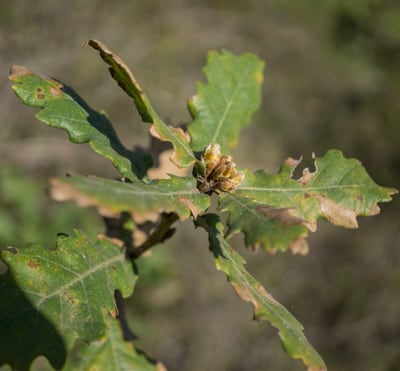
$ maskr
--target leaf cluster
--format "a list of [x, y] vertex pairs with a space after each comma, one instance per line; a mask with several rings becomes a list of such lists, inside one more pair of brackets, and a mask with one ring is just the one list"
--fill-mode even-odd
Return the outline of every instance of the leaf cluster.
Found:
[[[92, 243], [83, 232], [77, 230], [73, 236], [59, 235], [54, 249], [47, 250], [38, 245], [2, 249], [0, 257], [9, 270], [0, 278], [2, 300], [0, 304], [0, 363], [8, 363], [18, 369], [26, 369], [38, 355], [44, 354], [54, 368], [75, 369], [103, 369], [105, 365], [118, 364], [120, 368], [143, 370], [162, 369], [162, 365], [148, 359], [135, 349], [131, 342], [125, 342], [117, 322], [118, 312], [114, 293], [126, 297], [131, 296], [138, 274], [135, 262], [145, 251], [171, 237], [174, 231], [173, 223], [188, 219], [208, 233], [210, 250], [214, 257], [217, 269], [223, 272], [239, 297], [253, 305], [255, 320], [266, 320], [276, 327], [283, 347], [290, 356], [301, 360], [309, 370], [325, 370], [324, 361], [305, 337], [302, 325], [245, 269], [245, 261], [229, 244], [229, 238], [237, 233], [243, 233], [246, 246], [271, 253], [288, 250], [304, 254], [308, 252], [307, 235], [316, 230], [318, 219], [323, 218], [336, 225], [351, 228], [357, 228], [357, 217], [378, 214], [378, 202], [387, 202], [396, 191], [376, 185], [357, 159], [346, 159], [340, 151], [330, 150], [323, 156], [314, 158], [315, 170], [304, 169], [300, 178], [292, 176], [302, 161], [290, 158], [284, 161], [278, 174], [239, 169], [229, 153], [237, 144], [241, 129], [249, 124], [252, 115], [259, 106], [264, 63], [252, 54], [234, 55], [227, 51], [209, 53], [204, 71], [207, 81], [197, 85], [197, 93], [187, 103], [193, 120], [184, 128], [167, 125], [153, 108], [149, 99], [126, 64], [100, 41], [90, 40], [87, 44], [95, 49], [108, 65], [111, 76], [133, 101], [144, 123], [150, 124], [149, 131], [153, 137], [171, 144], [170, 160], [184, 176], [169, 174], [154, 179], [154, 174], [166, 173], [165, 168], [153, 169], [151, 156], [124, 148], [106, 114], [95, 111], [71, 88], [54, 79], [36, 73], [22, 66], [13, 66], [10, 78], [14, 91], [24, 104], [39, 108], [37, 118], [48, 125], [65, 130], [73, 143], [89, 143], [93, 150], [111, 161], [121, 175], [121, 179], [114, 180], [71, 173], [65, 176], [51, 179], [50, 196], [57, 201], [73, 201], [81, 207], [94, 206], [106, 220], [107, 232]], [[218, 198], [216, 213], [209, 212], [211, 196]], [[218, 213], [228, 213], [225, 227]], [[83, 345], [75, 353], [70, 350], [80, 341]], [[22, 344], [28, 350], [23, 355], [18, 350]]]

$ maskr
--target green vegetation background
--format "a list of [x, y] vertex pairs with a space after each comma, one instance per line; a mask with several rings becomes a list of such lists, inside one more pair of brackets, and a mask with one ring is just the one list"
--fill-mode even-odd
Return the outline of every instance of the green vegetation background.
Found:
[[[19, 245], [32, 240], [52, 247], [57, 232], [70, 233], [73, 227], [84, 228], [92, 236], [102, 231], [101, 221], [92, 210], [81, 210], [72, 205], [56, 204], [47, 199], [44, 192], [47, 178], [68, 171], [114, 177], [115, 173], [110, 164], [85, 147], [69, 144], [65, 133], [47, 127], [33, 118], [34, 110], [23, 106], [13, 94], [6, 80], [10, 64], [19, 64], [59, 79], [75, 88], [93, 108], [106, 110], [124, 143], [130, 146], [148, 144], [147, 125], [142, 126], [131, 102], [108, 76], [104, 64], [93, 50], [79, 46], [90, 37], [102, 40], [129, 64], [158, 111], [169, 122], [177, 124], [189, 122], [185, 100], [193, 94], [208, 50], [224, 48], [236, 53], [253, 52], [266, 61], [262, 106], [250, 127], [243, 131], [234, 157], [240, 167], [263, 168], [275, 173], [286, 156], [305, 157], [304, 163], [309, 165], [312, 151], [321, 156], [328, 148], [337, 148], [361, 161], [379, 185], [400, 187], [400, 4], [395, 0], [261, 1], [212, 0], [202, 1], [104, 1], [1, 0], [0, 8], [0, 245]], [[383, 215], [361, 221], [359, 230], [342, 230], [321, 222], [317, 235], [311, 237], [309, 256], [253, 254], [242, 249], [239, 237], [235, 242], [248, 261], [248, 269], [304, 324], [307, 336], [326, 361], [330, 370], [398, 370], [400, 366], [399, 340], [400, 336], [400, 255], [399, 200], [397, 196], [392, 204], [383, 205]], [[204, 233], [184, 224], [167, 246], [155, 248], [152, 256], [139, 263], [143, 276], [129, 305], [129, 319], [140, 346], [152, 356], [163, 361], [170, 370], [212, 371], [279, 370], [303, 370], [303, 365], [292, 360], [282, 351], [274, 328], [251, 321], [251, 306], [238, 300], [222, 275], [215, 271]]]

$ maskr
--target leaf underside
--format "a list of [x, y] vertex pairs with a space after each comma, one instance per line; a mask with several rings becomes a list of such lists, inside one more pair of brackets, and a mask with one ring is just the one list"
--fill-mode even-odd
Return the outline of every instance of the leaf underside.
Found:
[[196, 151], [202, 151], [209, 143], [218, 143], [221, 147], [223, 154], [227, 154], [231, 148], [236, 147], [240, 130], [249, 124], [252, 115], [259, 106], [261, 98], [261, 84], [263, 80], [263, 71], [264, 63], [253, 54], [244, 54], [240, 56], [236, 56], [227, 51], [218, 52], [210, 51], [204, 71], [208, 84], [197, 83], [197, 94], [189, 100], [188, 105], [193, 121], [187, 126], [191, 139], [190, 146]]
[[35, 116], [41, 121], [52, 127], [63, 129], [68, 133], [71, 142], [80, 144], [87, 143], [99, 154], [109, 159], [122, 175], [131, 180], [143, 177], [152, 162], [150, 157], [139, 153], [127, 150], [120, 141], [107, 117], [103, 114], [95, 111], [88, 106], [81, 97], [70, 88], [53, 79], [35, 73], [24, 67], [13, 65], [9, 79], [14, 83], [12, 87], [17, 96], [27, 105], [40, 108], [40, 110]]
[[92, 244], [82, 232], [75, 231], [75, 236], [71, 237], [59, 234], [56, 249], [47, 250], [40, 246], [32, 244], [17, 250], [7, 249], [0, 251], [1, 260], [8, 265], [8, 272], [1, 277], [0, 284], [3, 299], [0, 303], [0, 340], [0, 363], [9, 363], [16, 369], [28, 369], [30, 363], [39, 355], [45, 355], [55, 369], [62, 368], [66, 356], [76, 339], [88, 342], [98, 339], [106, 333], [102, 310], [115, 313], [114, 290], [119, 290], [124, 297], [131, 295], [136, 279], [132, 263], [126, 260], [120, 246], [105, 238], [101, 238]]
[[148, 183], [139, 180], [129, 183], [95, 177], [86, 177], [73, 174], [68, 176], [52, 179], [50, 193], [53, 199], [60, 201], [74, 201], [81, 206], [96, 206], [101, 215], [112, 217], [117, 215], [121, 212], [129, 212], [135, 221], [139, 223], [146, 221], [156, 221], [161, 213], [176, 213], [180, 219], [188, 219], [192, 213], [195, 217], [209, 207], [210, 200], [208, 196], [198, 192], [196, 188], [196, 180], [192, 177], [177, 177], [173, 176], [169, 179], [154, 180]]
[[149, 123], [153, 124], [150, 131], [153, 136], [163, 141], [168, 141], [173, 145], [175, 152], [170, 159], [179, 167], [186, 167], [192, 164], [196, 159], [189, 145], [187, 136], [181, 128], [176, 128], [165, 124], [156, 112], [131, 71], [121, 58], [108, 49], [104, 44], [96, 40], [89, 40], [87, 44], [99, 51], [101, 58], [110, 66], [109, 70], [112, 77], [118, 84], [129, 96], [133, 98], [136, 107], [143, 121]]
[[105, 312], [104, 317], [104, 321], [107, 327], [106, 336], [89, 344], [83, 344], [74, 352], [70, 353], [63, 371], [82, 370], [95, 370], [99, 371], [120, 370], [149, 371], [158, 371], [165, 370], [164, 366], [160, 363], [156, 364], [148, 359], [134, 348], [133, 342], [124, 340], [119, 321], [113, 318]]
[[220, 209], [228, 212], [228, 236], [238, 232], [244, 232], [246, 244], [250, 246], [260, 246], [269, 251], [284, 251], [287, 247], [297, 252], [306, 252], [307, 248], [304, 238], [309, 231], [316, 231], [318, 218], [323, 218], [336, 225], [348, 228], [358, 228], [357, 216], [367, 216], [379, 213], [379, 208], [377, 203], [390, 201], [396, 190], [379, 186], [372, 180], [358, 160], [345, 158], [339, 150], [330, 150], [322, 157], [315, 160], [315, 172], [310, 172], [307, 168], [303, 170], [303, 175], [298, 179], [293, 179], [293, 173], [300, 162], [291, 158], [286, 160], [277, 175], [270, 175], [263, 171], [251, 172], [246, 170], [244, 182], [231, 194], [220, 196]]
[[309, 371], [326, 370], [326, 367], [322, 359], [305, 337], [303, 331], [303, 327], [288, 310], [275, 300], [264, 288], [264, 287], [251, 276], [244, 267], [245, 261], [238, 253], [233, 250], [223, 237], [223, 226], [217, 215], [210, 214], [197, 218], [196, 223], [207, 231], [209, 237], [210, 249], [214, 256], [217, 269], [225, 273], [229, 282], [233, 287], [240, 298], [253, 304], [254, 308], [254, 318], [258, 320], [266, 320], [279, 330], [279, 334], [283, 347], [290, 356], [297, 359], [301, 359], [308, 368]]

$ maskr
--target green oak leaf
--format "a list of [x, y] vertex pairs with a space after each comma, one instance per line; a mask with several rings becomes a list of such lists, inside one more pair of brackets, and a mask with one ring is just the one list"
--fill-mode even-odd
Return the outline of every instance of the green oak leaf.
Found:
[[70, 353], [63, 371], [82, 370], [94, 370], [98, 371], [121, 370], [146, 371], [161, 371], [165, 369], [161, 363], [156, 364], [148, 359], [145, 355], [135, 349], [132, 341], [125, 341], [121, 329], [120, 323], [117, 319], [113, 319], [110, 315], [105, 313], [103, 318], [107, 328], [105, 336], [88, 344], [81, 344], [76, 351]]
[[306, 254], [308, 251], [308, 245], [305, 238], [308, 234], [308, 229], [302, 224], [303, 220], [292, 215], [289, 209], [272, 208], [267, 206], [255, 203], [252, 199], [241, 197], [235, 194], [224, 193], [219, 196], [219, 210], [228, 212], [228, 218], [227, 222], [228, 228], [226, 235], [226, 239], [238, 232], [243, 232], [245, 237], [245, 244], [254, 248], [261, 247], [265, 250], [270, 252], [291, 250], [294, 253]]
[[152, 163], [150, 157], [127, 150], [120, 141], [107, 117], [103, 114], [95, 111], [88, 106], [81, 97], [70, 88], [51, 78], [33, 72], [23, 66], [13, 66], [9, 78], [14, 83], [12, 87], [17, 96], [27, 105], [40, 108], [40, 110], [35, 116], [41, 121], [52, 127], [63, 129], [67, 131], [71, 142], [80, 144], [88, 142], [97, 153], [111, 160], [113, 164], [123, 176], [133, 180], [144, 176], [147, 170]]
[[92, 243], [81, 231], [75, 231], [75, 236], [58, 235], [56, 249], [47, 250], [38, 245], [31, 244], [19, 249], [8, 248], [0, 251], [0, 258], [8, 267], [8, 272], [0, 276], [0, 364], [9, 363], [16, 369], [28, 369], [31, 362], [39, 355], [45, 355], [54, 368], [60, 369], [65, 361], [66, 355], [77, 338], [87, 343], [97, 339], [104, 335], [106, 328], [101, 310], [115, 313], [116, 309], [114, 291], [119, 290], [124, 298], [132, 294], [136, 276], [131, 262], [127, 260], [120, 246], [103, 237]]
[[196, 180], [192, 177], [179, 177], [173, 176], [169, 179], [154, 180], [148, 183], [139, 180], [128, 183], [91, 176], [87, 177], [71, 174], [67, 176], [52, 179], [50, 194], [55, 200], [62, 201], [72, 200], [81, 206], [96, 206], [100, 214], [111, 217], [123, 212], [129, 212], [135, 221], [140, 223], [148, 220], [156, 221], [161, 213], [176, 213], [180, 219], [188, 219], [191, 214], [196, 216], [208, 208], [210, 201], [209, 196], [199, 193], [196, 188]]
[[109, 70], [111, 75], [118, 84], [129, 96], [133, 98], [136, 107], [144, 122], [153, 123], [150, 131], [153, 136], [161, 140], [170, 142], [173, 146], [175, 151], [171, 159], [178, 167], [186, 167], [192, 164], [196, 159], [192, 150], [189, 145], [189, 140], [186, 133], [180, 128], [175, 128], [164, 123], [152, 106], [148, 98], [142, 89], [129, 68], [122, 59], [109, 50], [104, 44], [96, 40], [89, 40], [87, 44], [99, 51], [101, 58], [110, 66]]
[[245, 262], [243, 258], [236, 252], [232, 248], [226, 241], [223, 236], [223, 226], [217, 215], [212, 214], [208, 214], [197, 218], [196, 223], [208, 232], [210, 249], [214, 256], [217, 269], [221, 271], [227, 276], [228, 282], [232, 285], [239, 297], [248, 302], [252, 303], [254, 307], [254, 318], [258, 320], [266, 320], [279, 330], [279, 335], [283, 346], [285, 350], [291, 357], [302, 360], [307, 367], [309, 371], [319, 371], [326, 370], [326, 366], [321, 358], [306, 338], [303, 332], [303, 327], [289, 311], [272, 297], [258, 281], [248, 273], [244, 266]]
[[[300, 162], [291, 158], [286, 159], [278, 175], [270, 175], [263, 171], [258, 171], [254, 173], [247, 171], [244, 180], [234, 193], [234, 197], [248, 198], [259, 204], [264, 205], [270, 208], [285, 209], [295, 218], [297, 218], [312, 231], [316, 231], [318, 218], [322, 217], [334, 224], [348, 228], [357, 228], [358, 224], [356, 216], [369, 216], [378, 214], [380, 210], [377, 203], [390, 201], [393, 194], [397, 193], [397, 190], [380, 186], [375, 183], [358, 160], [345, 158], [339, 150], [329, 150], [323, 157], [315, 159], [315, 171], [311, 172], [306, 167], [301, 178], [293, 179], [292, 174]], [[250, 227], [244, 233], [253, 233]]]
[[210, 51], [204, 71], [208, 84], [197, 83], [197, 94], [189, 100], [188, 106], [194, 120], [187, 126], [191, 139], [190, 145], [196, 151], [202, 151], [209, 143], [218, 143], [221, 147], [223, 154], [227, 154], [231, 148], [236, 147], [240, 129], [248, 125], [252, 115], [259, 106], [261, 98], [261, 84], [263, 80], [263, 72], [264, 63], [253, 54], [244, 54], [240, 56], [236, 56], [227, 51], [218, 52]]

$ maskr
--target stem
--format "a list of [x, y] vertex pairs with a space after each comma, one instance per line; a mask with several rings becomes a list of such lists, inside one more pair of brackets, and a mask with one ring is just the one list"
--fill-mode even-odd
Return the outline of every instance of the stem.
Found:
[[137, 339], [137, 337], [130, 329], [127, 320], [125, 312], [125, 308], [123, 298], [121, 292], [117, 289], [114, 294], [118, 312], [117, 315], [118, 320], [119, 320], [123, 335], [124, 340], [127, 341], [133, 340]]
[[133, 259], [137, 259], [141, 255], [153, 246], [164, 241], [172, 236], [176, 229], [170, 228], [173, 223], [179, 219], [178, 215], [174, 213], [162, 213], [161, 216], [161, 220], [159, 224], [155, 230], [151, 233], [145, 242], [141, 245], [137, 247], [133, 247], [129, 252], [129, 256]]

